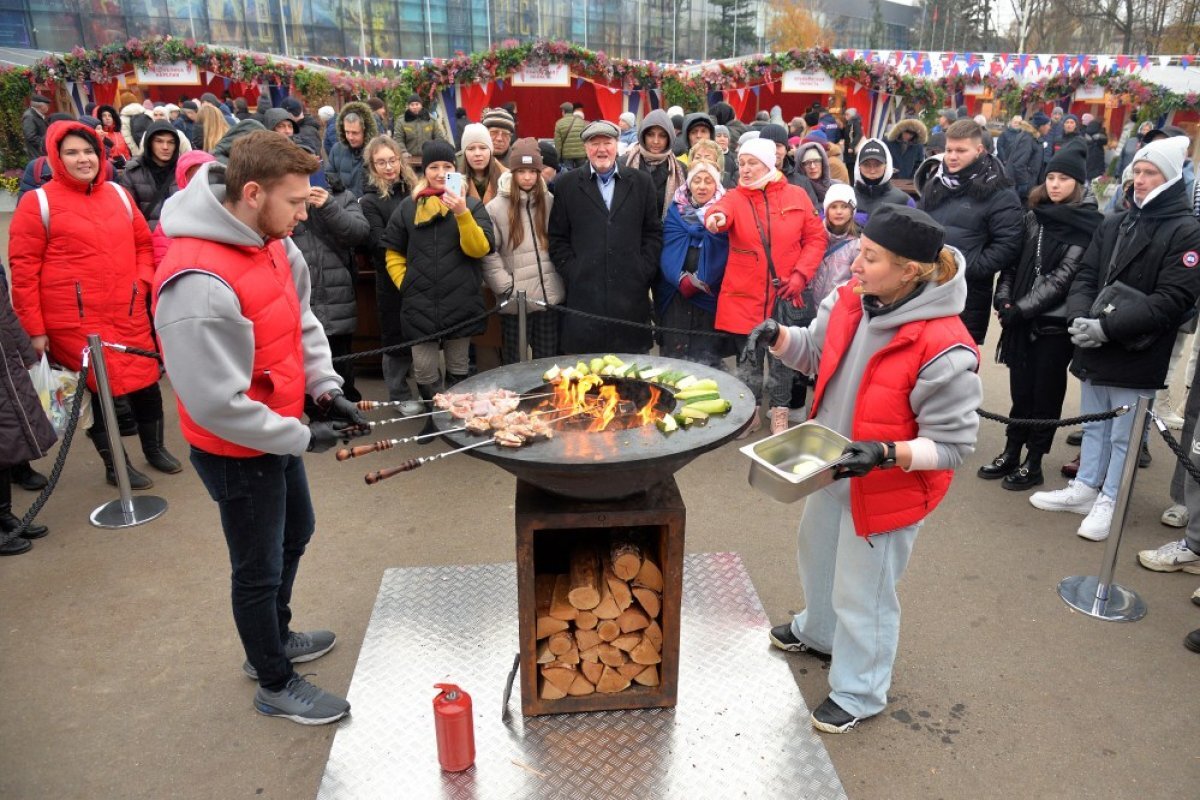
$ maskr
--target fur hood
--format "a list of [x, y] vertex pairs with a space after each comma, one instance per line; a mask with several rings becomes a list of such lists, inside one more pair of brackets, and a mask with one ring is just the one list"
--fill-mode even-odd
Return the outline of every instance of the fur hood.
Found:
[[353, 101], [346, 104], [338, 114], [336, 124], [336, 133], [339, 142], [349, 147], [344, 134], [344, 121], [346, 116], [352, 113], [356, 114], [363, 120], [364, 138], [364, 146], [378, 135], [378, 127], [375, 114], [367, 104], [359, 101]]
[[[1031, 135], [1035, 140], [1039, 138], [1040, 135], [1037, 130], [1031, 124], [1024, 120], [1022, 120], [1015, 129], [1025, 132]], [[1007, 129], [1012, 130], [1011, 125]]]
[[889, 132], [887, 136], [887, 141], [899, 141], [901, 136], [904, 132], [909, 131], [915, 134], [914, 141], [919, 144], [925, 145], [928, 140], [928, 129], [920, 120], [914, 119], [904, 119], [894, 125]]

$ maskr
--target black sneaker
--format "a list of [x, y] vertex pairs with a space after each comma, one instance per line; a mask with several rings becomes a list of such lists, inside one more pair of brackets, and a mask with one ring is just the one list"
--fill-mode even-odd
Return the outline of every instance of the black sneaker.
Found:
[[1081, 446], [1083, 438], [1083, 431], [1079, 430], [1071, 433], [1066, 437], [1066, 443], [1071, 446]]
[[[288, 641], [285, 645], [285, 654], [292, 663], [303, 663], [315, 660], [332, 650], [336, 642], [336, 637], [333, 632], [325, 630], [306, 632], [290, 632]], [[243, 663], [243, 672], [251, 679], [257, 681], [258, 677], [257, 671], [248, 660]]]
[[817, 650], [797, 639], [792, 632], [790, 623], [772, 627], [769, 633], [769, 638], [772, 645], [786, 652], [803, 653], [827, 660], [832, 657], [828, 654]]
[[862, 718], [854, 717], [843, 709], [835, 702], [831, 698], [827, 697], [824, 702], [811, 714], [811, 722], [814, 728], [823, 732], [837, 734], [844, 733], [852, 729], [862, 722]]
[[1141, 445], [1138, 460], [1138, 467], [1143, 468], [1148, 467], [1152, 462], [1152, 456], [1148, 448], [1148, 444], [1144, 442]]
[[349, 714], [350, 705], [346, 700], [323, 690], [307, 681], [304, 676], [295, 675], [291, 678], [282, 690], [273, 692], [260, 687], [256, 692], [254, 702], [256, 710], [262, 715], [282, 717], [303, 725], [316, 725], [334, 722]]
[[1185, 637], [1184, 642], [1185, 647], [1191, 651], [1200, 653], [1200, 628], [1191, 632]]

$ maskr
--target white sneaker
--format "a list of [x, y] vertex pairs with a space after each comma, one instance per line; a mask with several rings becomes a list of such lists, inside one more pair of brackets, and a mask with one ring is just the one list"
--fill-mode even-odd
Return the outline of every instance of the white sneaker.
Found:
[[1156, 550], [1143, 550], [1138, 553], [1139, 563], [1144, 567], [1151, 570], [1161, 572], [1171, 572], [1182, 571], [1194, 574], [1200, 574], [1200, 554], [1196, 554], [1187, 547], [1186, 540], [1179, 540], [1166, 543]]
[[1159, 418], [1169, 429], [1178, 430], [1182, 429], [1185, 421], [1183, 417], [1178, 414], [1175, 410], [1166, 406], [1163, 410], [1155, 412]]
[[1094, 541], [1103, 541], [1108, 537], [1115, 505], [1115, 500], [1099, 493], [1094, 504], [1076, 532], [1080, 537]]
[[1057, 490], [1035, 492], [1029, 499], [1031, 504], [1037, 508], [1050, 511], [1066, 511], [1088, 516], [1100, 492], [1076, 480], [1070, 480], [1065, 488]]
[[1187, 527], [1189, 520], [1189, 512], [1185, 504], [1173, 504], [1164, 511], [1160, 518], [1162, 524], [1170, 527], [1181, 528]]

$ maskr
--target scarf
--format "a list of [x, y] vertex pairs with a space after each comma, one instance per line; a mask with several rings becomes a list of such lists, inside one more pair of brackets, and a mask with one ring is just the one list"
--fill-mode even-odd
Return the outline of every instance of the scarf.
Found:
[[[650, 154], [644, 151], [639, 143], [628, 150], [626, 165], [631, 168], [652, 172], [656, 169], [664, 166], [668, 170], [664, 192], [664, 199], [671, 200], [675, 195], [679, 187], [686, 185], [686, 176], [683, 166], [675, 156], [668, 150], [660, 154]], [[663, 202], [663, 216], [664, 220], [669, 206], [669, 202]]]
[[943, 185], [952, 192], [969, 183], [981, 174], [986, 168], [985, 157], [982, 155], [973, 162], [957, 172], [949, 172], [942, 161], [935, 175]]
[[688, 224], [701, 224], [705, 213], [712, 205], [723, 197], [726, 191], [718, 182], [715, 194], [705, 203], [698, 205], [692, 196], [690, 189], [687, 185], [681, 186], [676, 189], [673, 200], [684, 222]]
[[418, 193], [415, 199], [416, 209], [414, 220], [415, 225], [420, 226], [438, 218], [443, 217], [449, 213], [449, 209], [440, 199], [445, 190], [427, 186]]
[[937, 207], [948, 198], [967, 192], [971, 192], [973, 197], [983, 198], [998, 190], [1013, 186], [998, 163], [989, 153], [983, 153], [971, 164], [956, 172], [951, 172], [946, 169], [944, 163], [940, 163], [933, 175], [926, 183], [922, 198], [922, 208], [928, 211]]
[[755, 181], [751, 182], [741, 182], [740, 185], [751, 190], [763, 190], [769, 183], [784, 177], [777, 169], [772, 168], [767, 174]]

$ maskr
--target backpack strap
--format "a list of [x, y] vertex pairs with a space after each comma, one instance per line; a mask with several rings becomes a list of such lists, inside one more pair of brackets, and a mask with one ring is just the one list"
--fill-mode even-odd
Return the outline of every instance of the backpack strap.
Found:
[[132, 221], [133, 212], [130, 200], [120, 186], [113, 182], [107, 181], [107, 185], [111, 186], [113, 190], [117, 193], [126, 209], [128, 217]]
[[35, 191], [38, 200], [40, 215], [47, 238], [49, 238], [49, 234], [50, 212], [48, 198], [44, 188], [38, 187]]

